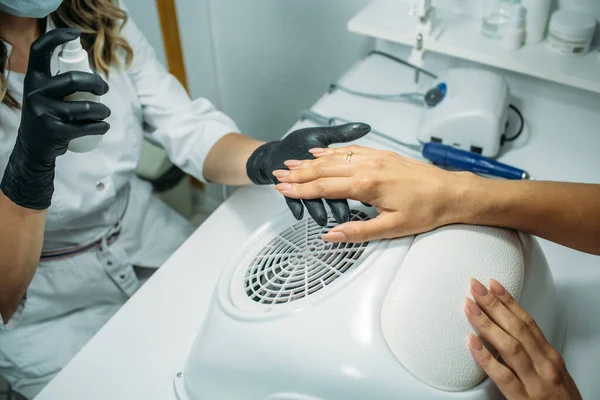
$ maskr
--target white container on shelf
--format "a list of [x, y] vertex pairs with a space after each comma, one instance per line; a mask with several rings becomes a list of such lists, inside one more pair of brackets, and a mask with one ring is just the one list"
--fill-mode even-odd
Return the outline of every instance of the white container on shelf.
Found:
[[562, 54], [569, 55], [583, 55], [589, 52], [597, 24], [596, 19], [584, 13], [564, 10], [560, 10], [553, 13], [550, 21], [549, 30], [547, 41], [550, 48]]
[[504, 36], [502, 37], [503, 47], [508, 50], [517, 50], [523, 46], [525, 38], [525, 9], [520, 5], [515, 7], [511, 10], [511, 14], [505, 28]]
[[550, 13], [550, 9], [552, 4], [552, 0], [521, 0], [522, 6], [526, 8], [526, 31], [525, 44], [534, 44], [543, 40], [545, 36]]

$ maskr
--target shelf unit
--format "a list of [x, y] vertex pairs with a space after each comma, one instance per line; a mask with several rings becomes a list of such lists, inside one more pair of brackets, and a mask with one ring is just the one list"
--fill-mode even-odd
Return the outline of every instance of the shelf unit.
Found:
[[[430, 51], [516, 72], [590, 91], [600, 94], [600, 55], [594, 50], [583, 56], [566, 56], [557, 53], [548, 48], [545, 42], [525, 46], [515, 51], [509, 51], [503, 48], [500, 41], [484, 37], [481, 33], [481, 20], [470, 15], [460, 14], [451, 10], [436, 8], [433, 36], [424, 39], [424, 50]], [[414, 46], [416, 33], [416, 17], [410, 16], [410, 4], [394, 0], [381, 0], [373, 2], [348, 22], [348, 29], [352, 32], [405, 45]]]

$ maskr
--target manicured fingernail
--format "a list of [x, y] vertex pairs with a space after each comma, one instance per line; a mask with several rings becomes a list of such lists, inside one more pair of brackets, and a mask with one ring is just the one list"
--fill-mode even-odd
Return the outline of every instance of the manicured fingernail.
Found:
[[275, 189], [279, 191], [285, 191], [291, 189], [292, 185], [288, 183], [280, 183], [275, 186]]
[[294, 160], [288, 160], [284, 162], [284, 166], [285, 165], [290, 168], [298, 167], [302, 165], [302, 161]]
[[327, 242], [346, 242], [347, 240], [345, 233], [341, 232], [330, 232], [328, 233], [322, 237], [323, 240]]
[[313, 155], [314, 157], [318, 158], [326, 156], [333, 154], [333, 150], [329, 148], [322, 148], [317, 149], [313, 149], [309, 150]]
[[273, 170], [273, 175], [278, 178], [282, 178], [286, 177], [290, 175], [290, 171], [288, 170], [275, 170], [274, 172]]
[[474, 301], [469, 298], [467, 298], [467, 302], [466, 305], [469, 312], [470, 313], [475, 316], [479, 316], [483, 313], [482, 312], [480, 308]]
[[493, 279], [490, 279], [489, 283], [491, 292], [498, 296], [502, 296], [506, 294], [506, 292], [503, 286], [497, 281]]
[[470, 336], [470, 344], [473, 349], [478, 351], [482, 350], [483, 346], [481, 340], [471, 333]]
[[477, 294], [481, 296], [485, 296], [488, 292], [486, 288], [477, 280], [473, 278], [471, 280], [471, 287], [473, 291]]

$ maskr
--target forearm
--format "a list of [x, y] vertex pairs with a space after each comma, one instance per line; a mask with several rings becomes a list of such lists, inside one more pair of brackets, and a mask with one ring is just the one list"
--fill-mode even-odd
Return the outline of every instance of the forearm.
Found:
[[211, 182], [215, 183], [231, 185], [243, 185], [251, 183], [246, 171], [246, 163], [251, 154], [260, 146], [265, 143], [237, 133], [232, 133], [225, 136], [216, 143], [210, 151], [204, 165], [203, 172], [206, 179]]
[[24, 295], [35, 273], [40, 258], [47, 210], [34, 210], [18, 206], [9, 199], [0, 191], [0, 233], [0, 311], [5, 323], [10, 319]]
[[584, 252], [600, 255], [600, 185], [533, 181], [502, 181], [464, 175], [466, 183], [461, 190], [460, 211], [456, 219], [460, 222], [481, 225], [498, 226], [520, 230]]

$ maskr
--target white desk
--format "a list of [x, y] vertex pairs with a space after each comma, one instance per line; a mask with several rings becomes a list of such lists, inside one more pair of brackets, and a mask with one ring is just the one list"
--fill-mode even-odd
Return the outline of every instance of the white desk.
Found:
[[[224, 249], [232, 255], [253, 231], [275, 213], [285, 209], [284, 201], [269, 187], [247, 187], [236, 192], [229, 201], [218, 209], [148, 282], [106, 325], [39, 396], [38, 400], [175, 399], [173, 379], [185, 356], [182, 352], [194, 337], [203, 320], [214, 284], [227, 260], [217, 257], [217, 249]], [[522, 85], [513, 88], [533, 134], [528, 140], [527, 135], [500, 159], [525, 169], [538, 179], [570, 180], [600, 183], [600, 159], [597, 154], [600, 149], [600, 114], [594, 110], [599, 104], [580, 107], [569, 101], [553, 99]], [[561, 296], [564, 297], [570, 322], [564, 352], [571, 371], [581, 387], [585, 398], [594, 398], [600, 391], [600, 382], [593, 378], [600, 365], [600, 290], [600, 258], [576, 252], [544, 241], [543, 246], [555, 275]], [[405, 140], [412, 140], [419, 115], [412, 107], [355, 98], [339, 92], [323, 97], [313, 109], [325, 115], [334, 115], [367, 122], [382, 131], [396, 134]], [[345, 76], [344, 84], [355, 89], [386, 92], [410, 89], [413, 72], [377, 56], [355, 65]], [[245, 229], [230, 231], [225, 240], [215, 235], [216, 228], [240, 220]]]

